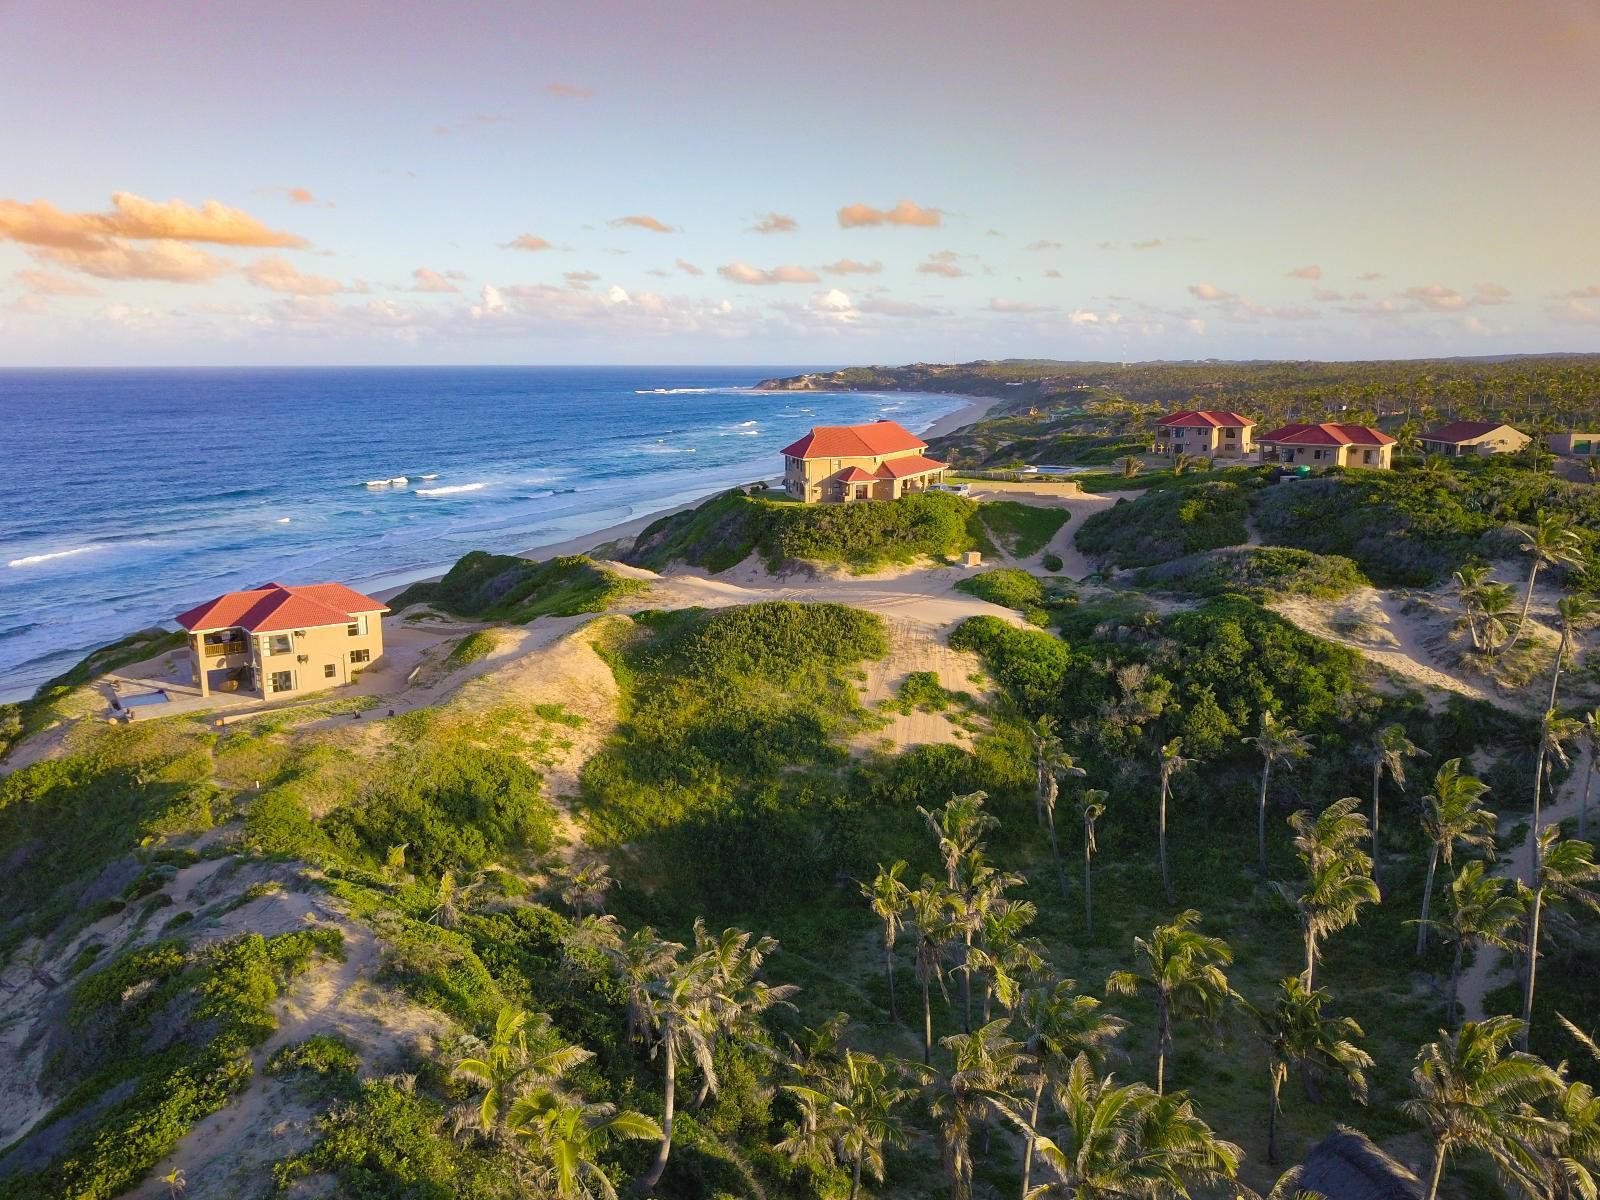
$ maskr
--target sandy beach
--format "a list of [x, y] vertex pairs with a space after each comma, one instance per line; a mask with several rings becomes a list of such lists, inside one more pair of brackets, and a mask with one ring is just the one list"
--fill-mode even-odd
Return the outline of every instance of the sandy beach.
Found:
[[[686, 503], [652, 512], [559, 542], [540, 545], [518, 552], [519, 557], [540, 560], [561, 556], [585, 554], [602, 545], [622, 539], [635, 537], [651, 524], [664, 517], [696, 507], [717, 492], [713, 490]], [[1001, 400], [991, 397], [973, 397], [960, 408], [938, 419], [918, 435], [925, 438], [944, 436], [982, 419]], [[376, 599], [388, 601], [415, 582], [435, 582], [442, 576], [435, 575], [368, 592]]]

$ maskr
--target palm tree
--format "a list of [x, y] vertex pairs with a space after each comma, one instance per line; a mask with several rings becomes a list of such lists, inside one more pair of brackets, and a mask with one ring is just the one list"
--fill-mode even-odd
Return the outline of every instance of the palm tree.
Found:
[[1036, 811], [1041, 822], [1047, 825], [1052, 854], [1063, 899], [1067, 896], [1066, 878], [1062, 867], [1054, 818], [1054, 814], [1059, 792], [1059, 781], [1062, 776], [1085, 777], [1088, 773], [1076, 765], [1072, 757], [1065, 753], [1062, 742], [1055, 732], [1053, 719], [1046, 715], [1040, 717], [1031, 732], [1034, 741], [1036, 778]]
[[[729, 927], [716, 937], [707, 932], [703, 919], [697, 918], [694, 925], [695, 957], [704, 964], [710, 1035], [714, 1045], [721, 1040], [745, 1044], [759, 1042], [762, 1016], [776, 1006], [794, 1008], [789, 999], [800, 990], [796, 985], [771, 985], [758, 976], [764, 962], [778, 947], [777, 940]], [[716, 1080], [705, 1074], [695, 1101], [698, 1106], [715, 1088]]]
[[807, 1084], [783, 1086], [800, 1100], [804, 1117], [801, 1127], [775, 1148], [802, 1161], [848, 1164], [851, 1172], [850, 1200], [857, 1200], [864, 1169], [880, 1184], [885, 1180], [884, 1151], [886, 1146], [905, 1147], [908, 1138], [898, 1109], [914, 1092], [898, 1084], [900, 1072], [869, 1054], [848, 1050]]
[[1279, 994], [1270, 1009], [1259, 1009], [1241, 997], [1239, 1002], [1254, 1022], [1267, 1053], [1270, 1087], [1267, 1162], [1278, 1162], [1277, 1119], [1281, 1110], [1281, 1090], [1291, 1067], [1298, 1065], [1309, 1087], [1311, 1071], [1344, 1076], [1353, 1098], [1365, 1104], [1367, 1095], [1366, 1069], [1373, 1065], [1373, 1059], [1353, 1042], [1364, 1035], [1359, 1025], [1350, 1017], [1327, 1017], [1322, 1011], [1327, 999], [1326, 991], [1308, 989], [1299, 977], [1290, 976], [1281, 981]]
[[[472, 1080], [484, 1086], [485, 1091], [474, 1114], [477, 1123], [484, 1133], [493, 1138], [503, 1137], [507, 1128], [509, 1114], [520, 1092], [526, 1089], [551, 1086], [575, 1066], [594, 1056], [591, 1052], [577, 1045], [567, 1045], [539, 1054], [530, 1052], [528, 1045], [529, 1014], [518, 1006], [506, 1005], [499, 1010], [491, 1039], [478, 1056], [469, 1056], [458, 1061], [453, 1070], [454, 1076]], [[535, 1034], [548, 1034], [551, 1028], [548, 1018], [541, 1016]]]
[[1559, 826], [1553, 825], [1539, 834], [1534, 847], [1535, 875], [1531, 889], [1532, 903], [1528, 922], [1525, 966], [1522, 1044], [1525, 1050], [1531, 1026], [1542, 912], [1547, 903], [1552, 907], [1576, 904], [1600, 913], [1600, 897], [1588, 887], [1600, 880], [1600, 865], [1594, 861], [1592, 848], [1588, 843], [1574, 839], [1561, 839]]
[[1526, 905], [1520, 891], [1507, 880], [1488, 874], [1483, 860], [1469, 860], [1457, 871], [1448, 891], [1449, 915], [1447, 920], [1433, 922], [1454, 946], [1447, 998], [1447, 1021], [1452, 1029], [1457, 1025], [1458, 987], [1465, 951], [1482, 946], [1492, 946], [1506, 951], [1518, 948], [1513, 933], [1524, 917]]
[[606, 862], [596, 857], [590, 857], [571, 864], [559, 873], [562, 881], [561, 898], [580, 919], [588, 912], [603, 913], [605, 909], [605, 897], [614, 884]]
[[641, 1194], [653, 1192], [665, 1170], [673, 1137], [676, 1102], [677, 1070], [680, 1060], [694, 1062], [713, 1093], [718, 1083], [713, 1060], [713, 1045], [718, 1026], [712, 1008], [711, 980], [712, 965], [704, 954], [685, 958], [683, 945], [661, 942], [658, 955], [659, 971], [643, 988], [646, 1028], [655, 1036], [651, 1055], [660, 1050], [664, 1063], [662, 1132], [657, 1154], [637, 1186]]
[[1097, 848], [1096, 837], [1096, 823], [1105, 811], [1105, 802], [1109, 793], [1099, 789], [1086, 789], [1078, 800], [1083, 824], [1084, 840], [1083, 856], [1084, 860], [1084, 898], [1086, 922], [1086, 937], [1093, 938], [1093, 916], [1092, 857]]
[[1158, 849], [1163, 890], [1166, 901], [1169, 905], [1175, 904], [1175, 896], [1170, 879], [1167, 854], [1167, 804], [1172, 778], [1194, 762], [1181, 755], [1181, 739], [1176, 737], [1159, 748], [1158, 757], [1159, 791]]
[[1510, 636], [1508, 616], [1515, 607], [1515, 594], [1510, 585], [1496, 582], [1484, 585], [1478, 601], [1479, 620], [1484, 652], [1492, 656], [1499, 653]]
[[1374, 881], [1379, 883], [1381, 852], [1379, 844], [1380, 816], [1380, 786], [1385, 772], [1403, 793], [1406, 786], [1406, 758], [1426, 756], [1426, 752], [1410, 741], [1403, 726], [1396, 723], [1384, 727], [1375, 734], [1372, 746], [1373, 777], [1371, 817], [1371, 838]]
[[1269, 782], [1273, 764], [1281, 762], [1286, 769], [1292, 769], [1294, 759], [1305, 757], [1309, 753], [1311, 742], [1309, 738], [1290, 726], [1277, 724], [1271, 713], [1263, 708], [1258, 735], [1242, 739], [1245, 743], [1254, 745], [1262, 757], [1263, 763], [1258, 806], [1258, 851], [1259, 869], [1264, 876], [1267, 871], [1266, 846], [1266, 818]]
[[998, 825], [997, 819], [982, 809], [988, 795], [981, 791], [955, 796], [936, 812], [918, 806], [918, 811], [923, 817], [936, 838], [941, 859], [946, 867], [946, 885], [953, 891], [960, 887], [959, 873], [960, 865], [982, 847], [982, 834]]
[[897, 936], [910, 895], [910, 889], [900, 876], [909, 868], [906, 860], [898, 860], [886, 869], [880, 862], [872, 883], [860, 885], [861, 894], [868, 900], [873, 912], [884, 924], [884, 960], [891, 1022], [898, 1022], [894, 982], [894, 952]]
[[1517, 625], [1509, 641], [1501, 648], [1502, 652], [1516, 643], [1525, 632], [1537, 575], [1541, 568], [1562, 565], [1579, 565], [1582, 561], [1582, 544], [1577, 533], [1563, 516], [1538, 509], [1533, 525], [1513, 524], [1507, 528], [1519, 538], [1521, 551], [1531, 559], [1524, 597]]
[[1128, 455], [1118, 460], [1123, 479], [1131, 479], [1137, 476], [1144, 468], [1143, 460], [1134, 455]]
[[1495, 813], [1483, 807], [1482, 799], [1489, 789], [1483, 782], [1461, 772], [1461, 761], [1458, 757], [1442, 764], [1435, 776], [1433, 793], [1423, 798], [1423, 827], [1431, 844], [1429, 863], [1426, 875], [1417, 945], [1418, 956], [1425, 953], [1436, 870], [1441, 859], [1449, 867], [1457, 845], [1479, 848], [1491, 853], [1497, 824]]
[[[1073, 980], [1061, 980], [1033, 988], [1023, 996], [1014, 1016], [1024, 1035], [1023, 1048], [1033, 1061], [1031, 1106], [1027, 1124], [1033, 1128], [1038, 1128], [1046, 1088], [1056, 1089], [1065, 1082], [1079, 1056], [1088, 1056], [1093, 1063], [1103, 1061], [1116, 1037], [1126, 1028], [1126, 1022], [1103, 1012], [1099, 1000], [1078, 993]], [[1025, 1200], [1029, 1195], [1034, 1143], [1030, 1139], [1024, 1150], [1021, 1196]]]
[[1032, 1192], [1035, 1197], [1055, 1196], [1077, 1200], [1111, 1200], [1115, 1198], [1187, 1196], [1191, 1187], [1234, 1178], [1243, 1152], [1236, 1146], [1217, 1138], [1182, 1093], [1162, 1097], [1143, 1084], [1116, 1085], [1112, 1077], [1098, 1078], [1086, 1054], [1077, 1057], [1057, 1095], [1062, 1124], [1053, 1138], [1032, 1127], [1023, 1127], [1042, 1160], [1057, 1178]]
[[1107, 980], [1107, 992], [1126, 995], [1148, 990], [1154, 997], [1156, 1006], [1157, 1092], [1164, 1092], [1166, 1055], [1173, 1045], [1174, 1018], [1192, 1019], [1212, 1030], [1220, 1024], [1231, 993], [1223, 967], [1232, 961], [1232, 951], [1222, 939], [1203, 935], [1196, 930], [1202, 915], [1192, 908], [1178, 915], [1171, 924], [1155, 927], [1149, 940], [1134, 938], [1141, 969], [1115, 971]]
[[983, 973], [985, 977], [982, 1017], [983, 1024], [991, 1020], [991, 1004], [996, 997], [1007, 1011], [1012, 1011], [1020, 997], [1023, 979], [1040, 971], [1044, 966], [1042, 951], [1036, 942], [1023, 934], [1037, 917], [1037, 908], [1032, 902], [1002, 898], [984, 906], [979, 916], [978, 927], [979, 947], [972, 951], [972, 969]]
[[1584, 840], [1587, 836], [1587, 817], [1592, 785], [1595, 775], [1600, 772], [1600, 707], [1583, 715], [1583, 734], [1589, 756], [1588, 770], [1585, 774], [1584, 788], [1578, 816], [1578, 837]]
[[660, 1138], [663, 1132], [655, 1120], [637, 1111], [618, 1112], [610, 1103], [586, 1103], [546, 1088], [518, 1100], [507, 1115], [509, 1132], [529, 1147], [537, 1158], [547, 1165], [545, 1182], [553, 1189], [540, 1192], [564, 1200], [617, 1200], [617, 1193], [598, 1160], [613, 1139], [644, 1140]]
[[1555, 709], [1559, 682], [1565, 657], [1572, 649], [1578, 628], [1588, 622], [1600, 609], [1594, 601], [1579, 595], [1567, 595], [1558, 600], [1556, 607], [1559, 620], [1559, 636], [1547, 708]]
[[911, 925], [916, 934], [915, 967], [923, 1001], [924, 1065], [930, 1062], [932, 1041], [931, 1012], [931, 985], [936, 979], [948, 1002], [944, 981], [943, 965], [946, 949], [956, 932], [956, 914], [957, 902], [955, 894], [938, 880], [925, 876], [920, 887], [908, 895], [908, 909], [911, 915]]
[[1484, 589], [1492, 583], [1492, 570], [1488, 565], [1477, 562], [1470, 562], [1463, 565], [1454, 572], [1453, 579], [1462, 602], [1464, 616], [1474, 650], [1485, 650], [1480, 630], [1479, 615]]
[[1305, 970], [1302, 977], [1307, 991], [1313, 987], [1316, 963], [1320, 960], [1320, 943], [1325, 937], [1357, 922], [1362, 905], [1379, 902], [1381, 898], [1371, 875], [1371, 858], [1359, 847], [1366, 838], [1367, 821], [1357, 810], [1361, 801], [1355, 797], [1347, 797], [1331, 805], [1315, 818], [1306, 810], [1297, 811], [1290, 819], [1296, 852], [1307, 874], [1306, 890], [1293, 900], [1300, 915], [1305, 945]]
[[622, 939], [613, 918], [604, 917], [582, 921], [572, 935], [605, 956], [624, 991], [628, 1040], [643, 1045], [654, 1054], [651, 987], [669, 971], [683, 949], [681, 944], [661, 940], [652, 927], [644, 926]]
[[971, 1137], [975, 1126], [985, 1122], [992, 1113], [1010, 1114], [1016, 1102], [1011, 1090], [1032, 1062], [1020, 1043], [1006, 1034], [1007, 1021], [1001, 1018], [970, 1033], [952, 1035], [940, 1041], [952, 1054], [952, 1069], [947, 1075], [926, 1066], [917, 1069], [940, 1147], [942, 1164], [950, 1186], [950, 1200], [970, 1200], [972, 1193]]
[[1534, 797], [1532, 827], [1536, 835], [1541, 827], [1542, 799], [1545, 785], [1554, 786], [1551, 779], [1557, 762], [1565, 768], [1570, 762], [1566, 746], [1583, 732], [1583, 726], [1579, 721], [1549, 709], [1541, 719], [1539, 746], [1536, 756]]
[[1436, 1200], [1447, 1160], [1458, 1149], [1475, 1148], [1487, 1155], [1504, 1175], [1537, 1196], [1542, 1155], [1556, 1141], [1553, 1124], [1530, 1106], [1554, 1095], [1562, 1085], [1556, 1072], [1535, 1057], [1509, 1048], [1523, 1024], [1512, 1017], [1500, 1014], [1480, 1022], [1465, 1022], [1456, 1034], [1441, 1033], [1440, 1040], [1421, 1047], [1412, 1074], [1413, 1098], [1402, 1104], [1404, 1110], [1428, 1129], [1436, 1150], [1427, 1200]]
[[1554, 1160], [1548, 1164], [1546, 1185], [1549, 1195], [1566, 1200], [1591, 1200], [1600, 1194], [1600, 1098], [1587, 1083], [1564, 1080], [1562, 1088], [1552, 1102], [1552, 1119], [1557, 1128], [1557, 1142], [1550, 1157]]

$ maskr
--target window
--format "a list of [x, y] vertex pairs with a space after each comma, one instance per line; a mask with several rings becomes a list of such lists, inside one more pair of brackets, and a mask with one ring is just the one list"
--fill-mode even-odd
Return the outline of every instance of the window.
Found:
[[1225, 437], [1228, 439], [1235, 439], [1237, 436], [1237, 430], [1230, 428], [1225, 431]]
[[369, 649], [360, 649], [358, 650], [352, 650], [349, 655], [350, 662], [353, 664], [364, 664], [370, 661], [371, 653]]
[[347, 634], [352, 637], [363, 636], [367, 633], [367, 618], [366, 614], [360, 614], [347, 627]]
[[286, 654], [292, 652], [292, 637], [287, 634], [275, 634], [270, 637], [268, 653], [272, 655]]
[[336, 664], [329, 663], [324, 665], [324, 678], [336, 678], [337, 670]]
[[270, 692], [275, 693], [290, 691], [294, 690], [294, 671], [279, 671], [271, 673], [270, 680]]

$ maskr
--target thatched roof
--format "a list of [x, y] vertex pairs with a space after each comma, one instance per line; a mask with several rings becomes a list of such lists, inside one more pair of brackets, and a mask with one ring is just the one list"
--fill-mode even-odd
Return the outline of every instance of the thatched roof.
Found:
[[1360, 1132], [1341, 1125], [1317, 1145], [1300, 1166], [1291, 1169], [1280, 1181], [1274, 1194], [1294, 1195], [1297, 1190], [1322, 1196], [1327, 1200], [1424, 1200], [1425, 1188], [1421, 1181], [1403, 1165], [1386, 1154]]

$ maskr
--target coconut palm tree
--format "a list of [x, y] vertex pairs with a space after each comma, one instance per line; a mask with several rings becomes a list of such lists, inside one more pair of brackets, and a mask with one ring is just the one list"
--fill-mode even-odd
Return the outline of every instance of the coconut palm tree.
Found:
[[571, 863], [558, 874], [562, 884], [560, 894], [562, 901], [569, 906], [580, 919], [587, 913], [604, 913], [606, 895], [615, 884], [605, 861], [596, 857], [587, 857]]
[[1579, 721], [1550, 709], [1541, 718], [1539, 745], [1536, 756], [1534, 797], [1532, 827], [1536, 835], [1541, 827], [1542, 801], [1546, 786], [1553, 790], [1552, 776], [1556, 765], [1567, 766], [1570, 761], [1566, 745], [1577, 739], [1584, 729]]
[[1465, 951], [1483, 946], [1492, 946], [1502, 950], [1516, 950], [1515, 932], [1526, 912], [1526, 904], [1519, 888], [1510, 881], [1488, 874], [1485, 861], [1473, 859], [1463, 863], [1451, 882], [1447, 895], [1449, 906], [1448, 919], [1433, 923], [1451, 943], [1453, 952], [1447, 995], [1447, 1022], [1454, 1029], [1458, 1020], [1458, 989]]
[[1478, 562], [1468, 562], [1457, 569], [1452, 577], [1463, 606], [1464, 618], [1467, 625], [1474, 650], [1485, 650], [1480, 630], [1479, 613], [1484, 590], [1492, 581], [1492, 570], [1488, 565]]
[[656, 1156], [636, 1187], [647, 1196], [658, 1185], [666, 1167], [673, 1137], [676, 1106], [677, 1071], [680, 1061], [693, 1063], [701, 1072], [707, 1090], [714, 1093], [718, 1083], [713, 1058], [713, 1046], [719, 1027], [713, 1007], [713, 965], [703, 953], [686, 957], [683, 946], [673, 943], [662, 943], [659, 973], [645, 985], [645, 1021], [654, 1038], [652, 1056], [659, 1049], [664, 1063], [662, 1132]]
[[1116, 1200], [1120, 1198], [1189, 1196], [1189, 1188], [1234, 1178], [1243, 1153], [1238, 1147], [1216, 1137], [1182, 1093], [1162, 1097], [1143, 1084], [1116, 1085], [1111, 1075], [1100, 1079], [1086, 1055], [1079, 1055], [1057, 1095], [1061, 1121], [1049, 1137], [1034, 1127], [1024, 1127], [1041, 1160], [1056, 1178], [1032, 1192], [1034, 1197], [1060, 1197], [1064, 1200]]
[[1175, 904], [1175, 896], [1170, 879], [1167, 852], [1167, 804], [1173, 777], [1193, 764], [1193, 760], [1181, 756], [1181, 739], [1175, 737], [1158, 749], [1159, 801], [1158, 826], [1158, 853], [1164, 896], [1169, 905]]
[[871, 1055], [848, 1050], [805, 1084], [782, 1086], [799, 1099], [804, 1116], [800, 1128], [775, 1147], [802, 1162], [826, 1162], [848, 1167], [851, 1173], [850, 1200], [857, 1200], [864, 1170], [881, 1184], [885, 1178], [884, 1150], [888, 1146], [904, 1147], [909, 1139], [899, 1109], [915, 1092], [899, 1083], [903, 1072]]
[[[1102, 1063], [1127, 1022], [1104, 1013], [1098, 1000], [1078, 993], [1073, 980], [1059, 980], [1039, 985], [1024, 994], [1014, 1016], [1023, 1037], [1023, 1049], [1034, 1060], [1030, 1077], [1032, 1088], [1028, 1118], [1029, 1128], [1039, 1127], [1046, 1088], [1056, 1089], [1064, 1084], [1079, 1056], [1087, 1056], [1092, 1063]], [[1024, 1149], [1021, 1195], [1024, 1200], [1029, 1196], [1034, 1146], [1030, 1138]]]
[[1423, 798], [1423, 827], [1431, 845], [1418, 931], [1417, 954], [1425, 953], [1436, 870], [1441, 859], [1449, 867], [1458, 846], [1478, 848], [1491, 854], [1497, 825], [1495, 813], [1483, 807], [1482, 801], [1489, 788], [1483, 782], [1461, 771], [1461, 759], [1445, 761], [1436, 773], [1432, 793]]
[[1406, 786], [1406, 760], [1411, 757], [1426, 756], [1426, 752], [1410, 741], [1403, 726], [1396, 723], [1384, 727], [1375, 734], [1371, 749], [1373, 768], [1371, 819], [1371, 852], [1374, 880], [1381, 886], [1380, 874], [1381, 852], [1379, 843], [1380, 821], [1380, 791], [1382, 779], [1385, 773], [1403, 793]]
[[1109, 793], [1099, 789], [1086, 789], [1079, 798], [1079, 807], [1083, 825], [1084, 897], [1087, 937], [1093, 938], [1093, 913], [1092, 858], [1097, 847], [1096, 838], [1096, 823], [1105, 811], [1105, 802]]
[[1591, 1200], [1600, 1194], [1600, 1098], [1587, 1083], [1565, 1080], [1551, 1105], [1552, 1118], [1557, 1128], [1557, 1141], [1547, 1168], [1546, 1187], [1550, 1196], [1562, 1200]]
[[909, 894], [907, 907], [910, 915], [910, 924], [916, 935], [915, 968], [923, 1001], [924, 1064], [930, 1063], [932, 1040], [931, 1013], [931, 985], [936, 980], [948, 1003], [948, 994], [945, 988], [943, 965], [948, 945], [957, 934], [959, 902], [956, 894], [938, 880], [925, 875], [920, 886]]
[[[732, 927], [712, 936], [699, 917], [694, 924], [695, 957], [705, 963], [712, 1045], [724, 1041], [748, 1045], [760, 1041], [762, 1016], [775, 1007], [793, 1008], [790, 998], [800, 990], [795, 985], [772, 985], [759, 977], [764, 961], [779, 948], [777, 940], [768, 936], [759, 936]], [[704, 1076], [695, 1104], [703, 1103], [716, 1084], [714, 1080]]]
[[1507, 528], [1518, 537], [1520, 551], [1529, 556], [1530, 563], [1523, 601], [1517, 624], [1509, 640], [1501, 647], [1500, 652], [1508, 649], [1520, 640], [1526, 629], [1537, 576], [1541, 568], [1563, 565], [1575, 566], [1583, 562], [1582, 545], [1579, 536], [1564, 516], [1538, 509], [1533, 525], [1513, 524]]
[[[493, 1138], [503, 1138], [507, 1131], [509, 1113], [522, 1090], [551, 1086], [575, 1066], [594, 1056], [581, 1046], [563, 1045], [538, 1054], [529, 1050], [529, 1014], [518, 1006], [504, 1005], [497, 1014], [494, 1032], [479, 1054], [460, 1059], [453, 1069], [453, 1076], [472, 1080], [484, 1086], [484, 1093], [473, 1115], [481, 1131]], [[533, 1030], [537, 1036], [549, 1036], [551, 1029], [549, 1019], [541, 1015]]]
[[1584, 740], [1589, 756], [1588, 770], [1585, 774], [1584, 788], [1580, 804], [1578, 820], [1578, 837], [1584, 840], [1587, 836], [1587, 813], [1595, 774], [1600, 773], [1600, 706], [1584, 715], [1582, 719]]
[[908, 868], [906, 860], [898, 860], [886, 869], [880, 862], [872, 882], [859, 884], [861, 893], [868, 901], [873, 912], [884, 924], [884, 960], [891, 1022], [898, 1022], [894, 981], [894, 951], [897, 937], [910, 896], [910, 887], [900, 878]]
[[1173, 1045], [1173, 1026], [1175, 1019], [1191, 1019], [1211, 1030], [1220, 1026], [1231, 991], [1223, 967], [1232, 962], [1232, 951], [1222, 939], [1203, 935], [1196, 930], [1202, 915], [1192, 908], [1178, 915], [1172, 923], [1155, 927], [1149, 939], [1135, 938], [1139, 969], [1115, 971], [1107, 980], [1107, 992], [1128, 996], [1144, 990], [1154, 996], [1156, 1012], [1157, 1093], [1164, 1092], [1166, 1056]]
[[1252, 1020], [1266, 1050], [1270, 1085], [1267, 1162], [1278, 1162], [1277, 1119], [1281, 1111], [1281, 1090], [1292, 1066], [1299, 1066], [1309, 1091], [1311, 1072], [1343, 1076], [1353, 1098], [1365, 1104], [1367, 1096], [1366, 1069], [1373, 1065], [1373, 1059], [1352, 1040], [1364, 1036], [1361, 1027], [1350, 1017], [1328, 1017], [1322, 1012], [1328, 997], [1325, 991], [1308, 989], [1298, 976], [1290, 976], [1281, 981], [1279, 993], [1270, 1008], [1258, 1008], [1240, 996], [1240, 1003]]
[[587, 1103], [549, 1089], [541, 1089], [513, 1103], [508, 1118], [508, 1129], [544, 1167], [543, 1194], [562, 1200], [618, 1200], [616, 1191], [598, 1160], [613, 1140], [648, 1140], [662, 1137], [661, 1128], [653, 1118], [635, 1111], [618, 1112], [610, 1103]]
[[1007, 1012], [1013, 1010], [1020, 997], [1024, 979], [1037, 973], [1045, 967], [1042, 950], [1034, 939], [1024, 935], [1037, 916], [1037, 906], [1028, 901], [1000, 898], [982, 908], [978, 923], [978, 945], [971, 953], [971, 968], [985, 978], [981, 1020], [986, 1024], [991, 1020], [991, 1004], [996, 998]]
[[1008, 1035], [1008, 1021], [1001, 1018], [970, 1033], [952, 1035], [940, 1041], [951, 1053], [952, 1066], [948, 1075], [925, 1065], [912, 1071], [921, 1082], [941, 1154], [941, 1162], [949, 1183], [951, 1200], [972, 1200], [972, 1173], [971, 1138], [975, 1128], [986, 1123], [992, 1114], [1012, 1114], [1016, 1103], [1014, 1089], [1033, 1062], [1021, 1043]]
[[1292, 727], [1278, 724], [1271, 713], [1264, 709], [1261, 715], [1258, 735], [1242, 738], [1243, 742], [1254, 745], [1262, 757], [1263, 763], [1258, 805], [1258, 859], [1260, 872], [1265, 875], [1267, 871], [1266, 846], [1266, 820], [1268, 793], [1271, 772], [1275, 763], [1282, 763], [1285, 769], [1292, 769], [1294, 759], [1305, 757], [1309, 752], [1312, 740]]
[[1436, 1200], [1448, 1158], [1459, 1149], [1477, 1149], [1489, 1157], [1502, 1174], [1532, 1195], [1538, 1195], [1543, 1157], [1556, 1142], [1558, 1132], [1551, 1121], [1531, 1107], [1555, 1095], [1562, 1088], [1558, 1074], [1537, 1058], [1510, 1048], [1523, 1024], [1511, 1016], [1497, 1015], [1480, 1022], [1466, 1021], [1455, 1035], [1441, 1032], [1440, 1040], [1421, 1047], [1412, 1074], [1413, 1097], [1401, 1107], [1430, 1132], [1435, 1154], [1427, 1200]]
[[1556, 607], [1558, 616], [1559, 636], [1547, 709], [1555, 709], [1559, 682], [1564, 660], [1573, 647], [1578, 629], [1587, 624], [1600, 609], [1595, 602], [1581, 595], [1567, 595], [1558, 600]]
[[1592, 847], [1584, 841], [1561, 838], [1559, 826], [1552, 825], [1538, 835], [1534, 848], [1535, 874], [1531, 889], [1531, 907], [1528, 920], [1525, 961], [1522, 1045], [1526, 1049], [1532, 1018], [1542, 914], [1547, 905], [1553, 909], [1575, 905], [1600, 913], [1600, 895], [1590, 888], [1600, 880], [1600, 864], [1594, 860]]
[[1496, 582], [1486, 584], [1479, 595], [1478, 606], [1479, 623], [1484, 652], [1492, 656], [1499, 653], [1511, 635], [1509, 616], [1515, 607], [1515, 593], [1509, 584]]
[[1302, 978], [1307, 991], [1312, 988], [1322, 940], [1329, 935], [1357, 922], [1361, 906], [1381, 900], [1371, 873], [1371, 858], [1359, 847], [1366, 840], [1367, 821], [1358, 810], [1360, 798], [1345, 797], [1314, 817], [1306, 810], [1297, 811], [1289, 820], [1295, 832], [1294, 846], [1307, 875], [1306, 891], [1293, 899], [1300, 916], [1305, 944], [1305, 969]]
[[1067, 896], [1066, 878], [1062, 867], [1054, 818], [1055, 809], [1059, 793], [1059, 781], [1062, 776], [1084, 778], [1088, 773], [1076, 765], [1072, 757], [1065, 753], [1064, 746], [1056, 733], [1053, 719], [1046, 715], [1040, 717], [1031, 731], [1035, 752], [1036, 788], [1036, 809], [1040, 822], [1047, 825], [1052, 855], [1063, 899]]
[[1136, 455], [1129, 455], [1117, 460], [1123, 479], [1131, 479], [1137, 476], [1144, 468], [1144, 461]]
[[959, 872], [961, 864], [982, 848], [982, 835], [998, 825], [998, 820], [982, 808], [988, 796], [983, 791], [955, 796], [936, 812], [917, 806], [936, 839], [940, 856], [945, 866], [947, 887], [953, 891], [960, 888]]
[[653, 928], [644, 926], [623, 938], [614, 919], [608, 916], [584, 920], [574, 929], [572, 939], [603, 954], [624, 991], [628, 1039], [654, 1053], [651, 989], [660, 978], [669, 971], [683, 949], [682, 944], [661, 940]]

